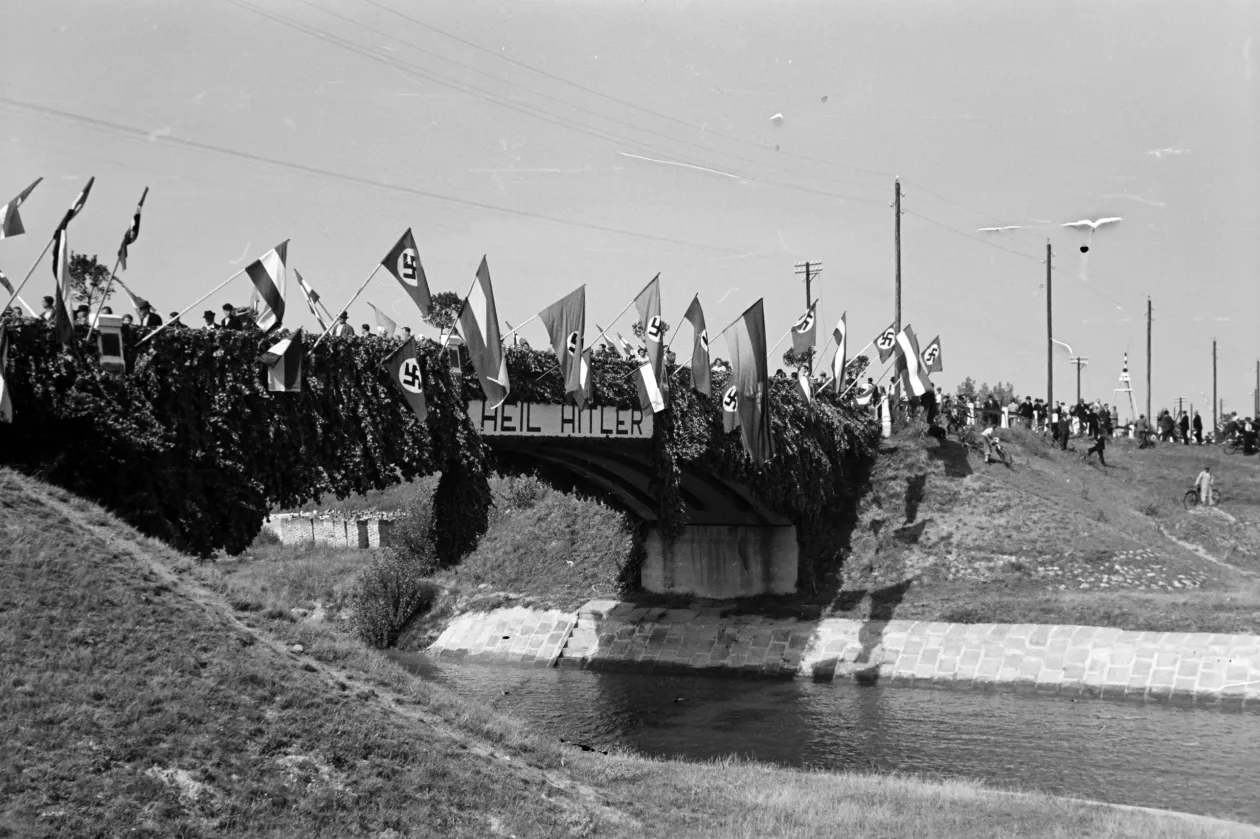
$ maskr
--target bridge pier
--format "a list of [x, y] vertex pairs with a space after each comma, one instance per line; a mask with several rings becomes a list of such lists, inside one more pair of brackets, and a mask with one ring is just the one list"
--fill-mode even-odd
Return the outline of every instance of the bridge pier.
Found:
[[766, 594], [790, 594], [796, 592], [799, 552], [795, 525], [686, 525], [677, 541], [666, 543], [655, 526], [648, 530], [645, 543], [646, 559], [641, 572], [641, 585], [648, 592], [682, 594], [715, 599], [728, 599]]

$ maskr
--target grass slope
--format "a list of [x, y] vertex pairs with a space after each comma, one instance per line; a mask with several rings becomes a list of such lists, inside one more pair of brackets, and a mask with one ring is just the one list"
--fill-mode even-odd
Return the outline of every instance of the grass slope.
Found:
[[276, 582], [264, 571], [236, 579], [236, 609], [222, 596], [224, 571], [197, 565], [132, 531], [92, 505], [16, 474], [0, 470], [0, 525], [7, 536], [0, 551], [0, 679], [0, 836], [366, 836], [389, 839], [412, 836], [815, 837], [840, 835], [942, 837], [1162, 837], [1257, 836], [1256, 829], [1206, 819], [989, 790], [971, 782], [925, 783], [910, 779], [788, 771], [750, 764], [691, 764], [568, 752], [536, 741], [520, 725], [459, 703], [318, 622], [292, 622], [284, 607], [328, 582], [306, 587], [293, 575]]

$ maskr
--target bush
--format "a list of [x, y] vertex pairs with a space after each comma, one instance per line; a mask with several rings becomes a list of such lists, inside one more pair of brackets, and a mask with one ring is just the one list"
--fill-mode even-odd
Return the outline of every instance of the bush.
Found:
[[349, 620], [352, 631], [365, 643], [375, 648], [382, 649], [392, 646], [409, 622], [415, 617], [428, 611], [438, 599], [439, 587], [427, 578], [437, 569], [437, 562], [431, 551], [426, 555], [418, 555], [395, 549], [388, 549], [358, 576], [350, 596]]

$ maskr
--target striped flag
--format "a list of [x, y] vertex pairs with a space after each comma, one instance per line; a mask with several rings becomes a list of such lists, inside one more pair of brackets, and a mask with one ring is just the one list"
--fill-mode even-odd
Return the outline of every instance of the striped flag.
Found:
[[82, 209], [85, 204], [94, 183], [94, 177], [90, 177], [88, 182], [78, 196], [75, 202], [63, 218], [59, 226], [63, 229], [73, 220]]
[[[655, 380], [654, 389], [664, 399], [660, 386], [664, 378], [664, 349], [663, 344], [664, 332], [661, 310], [659, 274], [658, 273], [636, 297], [634, 302], [640, 317], [647, 356], [652, 374]], [[650, 406], [656, 411], [660, 410], [654, 401], [641, 401], [641, 408], [645, 410]], [[653, 390], [649, 389], [649, 399]]]
[[41, 176], [15, 198], [0, 208], [0, 239], [6, 238], [23, 234], [25, 230], [19, 212], [20, 207], [37, 185], [43, 180]]
[[13, 415], [11, 398], [5, 377], [7, 365], [8, 342], [7, 325], [0, 322], [0, 421], [11, 423]]
[[837, 345], [837, 351], [832, 362], [832, 376], [836, 393], [841, 394], [843, 386], [844, 371], [847, 365], [847, 337], [846, 312], [841, 317], [837, 324], [833, 333], [833, 337]]
[[299, 272], [295, 269], [294, 274], [308, 304], [308, 307], [316, 319], [320, 326], [322, 331], [327, 331], [328, 325], [317, 306], [320, 301], [319, 295], [315, 291], [305, 280]]
[[641, 405], [644, 411], [650, 406], [654, 414], [665, 409], [664, 396], [660, 389], [658, 382], [653, 372], [650, 360], [644, 359], [638, 369], [636, 377], [636, 385]]
[[387, 336], [393, 336], [397, 329], [397, 324], [374, 305], [369, 302], [367, 305], [371, 308], [374, 314], [377, 325], [386, 330]]
[[286, 282], [287, 245], [289, 240], [285, 240], [258, 260], [246, 267], [245, 271], [253, 282], [261, 305], [256, 318], [257, 325], [265, 332], [279, 327], [282, 323], [285, 307], [284, 293]]
[[118, 254], [118, 260], [122, 270], [127, 270], [128, 247], [137, 240], [139, 233], [142, 208], [149, 189], [145, 187], [138, 204], [131, 224], [125, 233]]
[[418, 255], [418, 250], [409, 227], [400, 239], [382, 261], [382, 265], [393, 275], [415, 303], [422, 314], [426, 316], [430, 314], [432, 307], [431, 297], [425, 274]]
[[0, 270], [0, 287], [3, 287], [11, 296], [15, 294], [14, 288], [2, 270]]
[[625, 357], [628, 359], [634, 359], [638, 357], [638, 353], [633, 345], [622, 336], [621, 333], [617, 333], [617, 338]]
[[797, 375], [797, 383], [807, 403], [812, 403], [813, 396], [811, 382], [809, 376], [808, 368], [804, 367], [799, 367]]
[[52, 267], [55, 279], [54, 332], [60, 342], [67, 347], [71, 346], [74, 335], [72, 322], [67, 311], [63, 290], [68, 276], [68, 253], [67, 229], [64, 223], [55, 231], [52, 261]]
[[472, 289], [462, 305], [459, 316], [460, 333], [464, 339], [487, 400], [487, 407], [494, 409], [503, 403], [510, 391], [510, 384], [506, 363], [506, 355], [503, 350], [498, 317], [486, 257], [482, 257]]
[[421, 422], [427, 419], [427, 405], [424, 393], [424, 381], [422, 368], [417, 357], [414, 338], [409, 338], [385, 360], [384, 367], [388, 370], [390, 377], [402, 392], [405, 400]]
[[910, 326], [906, 325], [897, 337], [897, 368], [902, 377], [903, 393], [911, 393], [917, 397], [923, 395], [933, 388], [922, 361], [916, 336]]
[[273, 392], [301, 392], [302, 355], [301, 327], [290, 336], [279, 341], [260, 357], [261, 363], [268, 367], [268, 391]]

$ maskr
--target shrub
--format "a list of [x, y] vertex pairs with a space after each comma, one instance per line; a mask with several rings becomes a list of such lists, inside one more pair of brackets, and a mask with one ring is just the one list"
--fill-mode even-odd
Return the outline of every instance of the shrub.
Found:
[[427, 578], [437, 569], [437, 562], [431, 551], [426, 555], [418, 555], [395, 549], [387, 549], [360, 574], [350, 594], [349, 620], [352, 631], [369, 646], [380, 649], [392, 646], [408, 623], [415, 617], [428, 611], [437, 599], [439, 587]]

